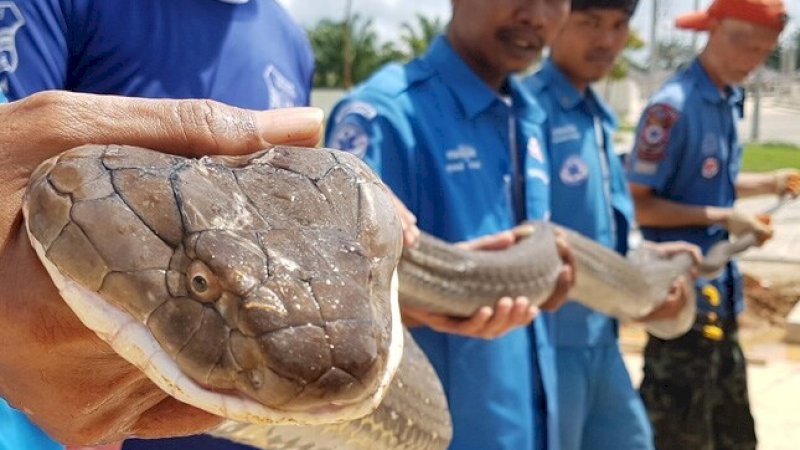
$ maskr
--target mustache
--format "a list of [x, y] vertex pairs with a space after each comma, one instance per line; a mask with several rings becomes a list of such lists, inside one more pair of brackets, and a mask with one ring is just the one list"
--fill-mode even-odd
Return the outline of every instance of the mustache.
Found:
[[590, 50], [586, 55], [586, 59], [591, 62], [598, 62], [613, 63], [618, 55], [612, 50], [607, 48], [598, 47]]
[[523, 40], [530, 43], [535, 46], [541, 48], [545, 46], [546, 42], [545, 38], [533, 28], [529, 26], [512, 26], [510, 27], [506, 27], [500, 28], [497, 32], [498, 37], [504, 40]]

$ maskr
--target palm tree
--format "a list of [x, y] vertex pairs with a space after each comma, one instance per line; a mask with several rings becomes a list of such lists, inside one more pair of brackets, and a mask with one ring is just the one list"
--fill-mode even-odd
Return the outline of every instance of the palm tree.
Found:
[[401, 38], [408, 48], [411, 57], [415, 57], [425, 52], [428, 47], [435, 37], [443, 32], [445, 27], [440, 18], [430, 19], [417, 12], [415, 26], [405, 21], [401, 26]]

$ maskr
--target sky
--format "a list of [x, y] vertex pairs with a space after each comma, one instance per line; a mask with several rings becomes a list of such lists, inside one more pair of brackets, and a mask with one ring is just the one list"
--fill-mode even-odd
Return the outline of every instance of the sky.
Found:
[[[439, 17], [446, 22], [450, 12], [450, 0], [353, 0], [353, 12], [373, 19], [377, 30], [383, 39], [389, 41], [397, 40], [400, 32], [400, 25], [405, 22], [415, 23], [415, 14], [420, 13], [428, 17]], [[302, 26], [311, 27], [318, 21], [325, 18], [337, 20], [343, 19], [346, 0], [279, 0]], [[674, 39], [690, 41], [691, 34], [683, 31], [675, 30], [672, 25], [674, 17], [682, 13], [692, 11], [696, 2], [703, 8], [710, 4], [712, 0], [657, 0], [659, 8], [657, 32], [660, 39]], [[650, 32], [654, 0], [640, 0], [640, 5], [633, 19], [632, 25], [646, 41], [650, 41]], [[800, 0], [784, 0], [793, 19], [788, 27], [791, 32], [800, 26]], [[783, 35], [788, 36], [790, 32]]]

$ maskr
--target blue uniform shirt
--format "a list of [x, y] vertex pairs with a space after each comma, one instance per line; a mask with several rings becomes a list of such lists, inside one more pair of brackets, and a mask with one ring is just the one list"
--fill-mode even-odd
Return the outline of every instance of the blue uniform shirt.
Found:
[[[728, 88], [726, 93], [716, 87], [697, 59], [690, 67], [678, 73], [653, 96], [643, 114], [637, 130], [635, 147], [628, 164], [628, 180], [651, 187], [656, 196], [683, 204], [731, 207], [736, 199], [735, 181], [740, 168], [742, 149], [737, 134], [736, 121], [741, 115], [742, 90]], [[743, 309], [743, 301], [741, 277], [735, 263], [731, 263], [716, 280], [697, 279], [698, 306], [701, 311], [713, 311], [721, 317], [731, 317]], [[699, 245], [705, 253], [714, 243], [729, 237], [722, 225], [669, 228], [642, 227], [643, 237], [655, 241], [683, 240]], [[709, 300], [709, 285], [714, 287], [722, 302], [714, 307]]]
[[[327, 128], [326, 145], [350, 151], [364, 158], [418, 218], [419, 228], [448, 241], [463, 241], [510, 228], [525, 218], [542, 219], [548, 214], [548, 178], [542, 131], [543, 112], [515, 79], [508, 78], [505, 97], [500, 96], [480, 79], [457, 54], [444, 37], [438, 37], [426, 54], [406, 65], [392, 64], [382, 69], [334, 108]], [[454, 438], [450, 449], [500, 450], [522, 450], [538, 448], [544, 436], [544, 401], [539, 385], [535, 332], [519, 328], [496, 340], [474, 339], [434, 332], [427, 328], [416, 328], [413, 335], [432, 362], [445, 388], [454, 421]], [[552, 439], [549, 448], [559, 448]]]
[[9, 35], [0, 49], [0, 86], [10, 99], [18, 99], [39, 91], [53, 89], [154, 98], [208, 98], [241, 107], [261, 109], [304, 105], [308, 103], [313, 69], [313, 54], [303, 32], [274, 0], [256, 0], [239, 5], [207, 0], [26, 0], [0, 2], [0, 31]]
[[[525, 81], [545, 110], [548, 118], [545, 148], [549, 151], [551, 183], [550, 187], [552, 218], [554, 222], [575, 230], [623, 254], [627, 252], [627, 235], [632, 218], [633, 207], [625, 180], [623, 167], [613, 149], [613, 132], [616, 127], [615, 116], [590, 88], [584, 97], [568, 80], [560, 70], [548, 58], [540, 70]], [[571, 301], [555, 312], [544, 315], [553, 345], [574, 347], [613, 344], [617, 340], [616, 320]]]

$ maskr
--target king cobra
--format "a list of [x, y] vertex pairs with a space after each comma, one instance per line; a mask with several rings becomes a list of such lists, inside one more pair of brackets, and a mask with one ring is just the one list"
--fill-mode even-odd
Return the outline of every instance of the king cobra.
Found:
[[[562, 263], [555, 246], [554, 225], [532, 222], [527, 236], [505, 251], [467, 251], [424, 235], [417, 244], [402, 251], [402, 229], [387, 189], [362, 161], [350, 154], [322, 149], [273, 148], [248, 156], [189, 159], [133, 147], [84, 145], [41, 163], [31, 178], [22, 208], [32, 245], [65, 300], [81, 321], [166, 392], [182, 401], [228, 419], [213, 434], [266, 449], [438, 450], [446, 448], [451, 438], [451, 422], [442, 388], [428, 360], [401, 325], [397, 290], [402, 302], [455, 316], [466, 316], [504, 296], [526, 295], [537, 305], [552, 292]], [[676, 277], [686, 273], [692, 264], [687, 255], [666, 259], [638, 251], [627, 259], [571, 231], [568, 240], [577, 260], [578, 277], [571, 297], [593, 308], [624, 319], [642, 317], [658, 306]], [[695, 317], [693, 300], [676, 319], [650, 324], [650, 332], [670, 338], [686, 332]], [[724, 250], [719, 258], [723, 264], [733, 250]]]

